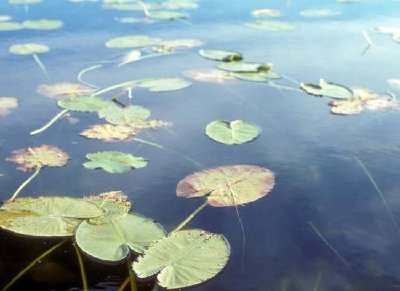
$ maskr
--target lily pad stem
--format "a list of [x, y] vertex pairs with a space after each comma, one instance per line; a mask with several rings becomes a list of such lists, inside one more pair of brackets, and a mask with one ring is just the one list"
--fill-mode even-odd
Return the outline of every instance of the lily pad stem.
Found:
[[38, 257], [34, 259], [31, 263], [17, 274], [6, 286], [2, 288], [2, 291], [6, 291], [10, 289], [10, 287], [28, 271], [38, 262], [51, 253], [58, 248], [68, 240], [64, 240], [55, 245], [43, 253]]
[[77, 79], [79, 82], [94, 88], [98, 89], [99, 87], [96, 86], [90, 83], [85, 81], [82, 78], [84, 73], [85, 74], [87, 72], [103, 67], [102, 63], [97, 65], [95, 65], [85, 68], [78, 73], [77, 78]]
[[118, 291], [124, 291], [126, 287], [131, 280], [130, 276], [127, 276], [118, 289]]
[[283, 85], [279, 85], [271, 81], [266, 82], [267, 86], [278, 89], [281, 89], [293, 91], [302, 92], [302, 90], [297, 88], [292, 87]]
[[204, 203], [201, 205], [194, 211], [184, 220], [173, 230], [172, 229], [171, 233], [176, 232], [180, 230], [186, 226], [200, 211], [208, 205], [208, 200], [206, 199]]
[[131, 266], [132, 266], [132, 262], [130, 258], [128, 258], [127, 262], [127, 266], [129, 274], [129, 279], [130, 283], [131, 291], [138, 291], [137, 283], [136, 280], [135, 275]]
[[42, 62], [41, 61], [37, 54], [33, 53], [32, 55], [35, 61], [38, 65], [46, 77], [49, 82], [51, 82], [46, 68]]
[[60, 111], [57, 115], [53, 117], [50, 121], [40, 128], [31, 132], [30, 135], [35, 135], [40, 133], [46, 130], [47, 129], [59, 119], [63, 116], [68, 112], [68, 109], [63, 109], [65, 110]]
[[110, 86], [98, 91], [91, 95], [92, 96], [97, 96], [119, 88], [131, 85], [137, 82], [137, 80], [130, 80], [132, 81], [128, 81], [120, 83], [113, 85]]
[[316, 281], [312, 291], [318, 291], [319, 289], [320, 282], [322, 277], [323, 272], [321, 270], [319, 273]]
[[86, 273], [85, 270], [83, 260], [78, 247], [77, 246], [75, 242], [73, 242], [73, 245], [78, 259], [81, 275], [82, 279], [83, 289], [84, 291], [88, 291], [89, 290]]
[[26, 185], [34, 179], [39, 173], [42, 167], [38, 166], [40, 167], [37, 167], [34, 173], [26, 180], [19, 186], [10, 199], [12, 201], [16, 198], [19, 193], [24, 189]]
[[146, 17], [148, 17], [150, 13], [149, 12], [147, 7], [146, 4], [141, 1], [137, 0], [139, 1], [136, 1], [138, 4], [142, 6], [143, 10], [144, 13]]

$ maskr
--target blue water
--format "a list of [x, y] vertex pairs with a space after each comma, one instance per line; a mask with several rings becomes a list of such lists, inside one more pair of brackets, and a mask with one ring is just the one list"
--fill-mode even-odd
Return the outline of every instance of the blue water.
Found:
[[[139, 136], [190, 157], [207, 168], [225, 165], [250, 164], [266, 167], [276, 174], [276, 185], [267, 197], [239, 209], [245, 232], [245, 245], [235, 209], [207, 207], [188, 226], [223, 234], [231, 244], [232, 255], [222, 274], [192, 290], [361, 290], [365, 291], [400, 290], [400, 231], [389, 215], [373, 184], [357, 161], [361, 161], [374, 179], [396, 221], [400, 221], [399, 169], [400, 131], [398, 110], [366, 111], [357, 116], [335, 116], [329, 113], [328, 99], [311, 96], [299, 91], [278, 90], [259, 83], [239, 81], [222, 85], [194, 81], [192, 86], [180, 91], [153, 93], [143, 90], [133, 97], [136, 104], [150, 108], [154, 118], [172, 121], [170, 131], [161, 129]], [[15, 164], [5, 161], [14, 149], [50, 144], [60, 147], [72, 157], [64, 168], [45, 169], [23, 191], [22, 196], [54, 195], [80, 197], [84, 195], [122, 189], [129, 197], [135, 211], [152, 218], [171, 230], [203, 201], [177, 198], [174, 192], [180, 179], [201, 168], [178, 155], [133, 141], [124, 143], [108, 143], [84, 139], [78, 135], [81, 130], [99, 121], [96, 115], [73, 113], [80, 123], [72, 125], [64, 118], [42, 134], [31, 137], [28, 132], [41, 126], [59, 111], [54, 100], [45, 98], [36, 92], [36, 86], [47, 82], [31, 56], [10, 55], [8, 48], [15, 43], [40, 42], [50, 46], [51, 52], [39, 56], [47, 68], [52, 82], [75, 82], [78, 71], [106, 60], [117, 61], [127, 50], [108, 49], [103, 44], [111, 38], [131, 34], [143, 34], [167, 39], [194, 38], [202, 40], [203, 47], [241, 51], [247, 61], [272, 62], [275, 70], [299, 81], [316, 83], [321, 78], [352, 87], [365, 87], [382, 94], [389, 91], [396, 93], [385, 80], [399, 77], [400, 47], [387, 36], [373, 33], [376, 26], [400, 26], [400, 1], [365, 1], [349, 4], [340, 4], [335, 1], [265, 1], [201, 0], [198, 9], [190, 10], [189, 21], [158, 21], [147, 25], [142, 23], [122, 24], [114, 20], [119, 17], [144, 17], [138, 12], [103, 10], [100, 2], [71, 3], [63, 0], [49, 1], [29, 6], [11, 6], [4, 0], [0, 4], [0, 14], [12, 15], [15, 21], [42, 18], [59, 19], [65, 22], [61, 30], [0, 32], [0, 96], [16, 96], [21, 106], [6, 117], [0, 117], [0, 180], [2, 187], [0, 199], [6, 200], [29, 174], [16, 170]], [[112, 62], [85, 75], [85, 80], [102, 87], [129, 80], [150, 77], [182, 77], [185, 70], [214, 67], [216, 63], [199, 57], [196, 47], [164, 56], [142, 60], [119, 68]], [[26, 290], [34, 287], [38, 290], [75, 290], [81, 288], [80, 275], [73, 248], [68, 246], [45, 259], [17, 282], [13, 290]], [[54, 242], [26, 238], [0, 231], [0, 286], [4, 285], [26, 265]], [[243, 119], [257, 124], [262, 130], [260, 137], [251, 143], [235, 146], [219, 145], [204, 134], [205, 125], [216, 119]], [[149, 159], [148, 167], [121, 174], [109, 174], [103, 171], [86, 170], [81, 166], [86, 153], [101, 150], [127, 151]], [[85, 261], [91, 290], [116, 290], [126, 274], [124, 265], [109, 266], [100, 265], [85, 257]], [[298, 27], [292, 31], [267, 31], [250, 29], [243, 24], [252, 21], [251, 10], [260, 8], [280, 9], [284, 14], [279, 20], [291, 22]], [[299, 16], [299, 11], [312, 8], [329, 8], [342, 12], [337, 16], [326, 18], [307, 18]], [[375, 45], [364, 51], [367, 44], [362, 34], [365, 29]], [[153, 281], [147, 286], [144, 282], [140, 290], [150, 290]], [[282, 84], [294, 86], [291, 82], [277, 81]]]

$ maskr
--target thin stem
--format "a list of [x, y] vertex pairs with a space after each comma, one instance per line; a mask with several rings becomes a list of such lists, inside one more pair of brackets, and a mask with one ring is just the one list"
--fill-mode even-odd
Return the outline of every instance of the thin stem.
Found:
[[146, 4], [141, 1], [137, 0], [136, 2], [142, 6], [143, 10], [144, 13], [146, 17], [148, 17], [150, 13], [149, 12], [147, 7]]
[[200, 211], [208, 205], [208, 203], [207, 198], [203, 204], [202, 204], [195, 210], [173, 230], [172, 229], [171, 233], [176, 232], [180, 230], [186, 226]]
[[308, 223], [312, 229], [319, 237], [325, 244], [339, 259], [346, 267], [351, 268], [350, 265], [340, 254], [327, 240], [322, 234], [311, 221], [308, 221]]
[[94, 65], [86, 68], [80, 71], [77, 76], [77, 80], [82, 83], [95, 88], [98, 89], [99, 87], [92, 84], [83, 80], [82, 78], [85, 73], [99, 68], [104, 66], [101, 64], [97, 65]]
[[267, 81], [269, 82], [266, 82], [266, 85], [273, 88], [280, 89], [288, 90], [292, 91], [303, 92], [300, 89], [288, 86], [283, 85], [279, 85], [271, 81]]
[[369, 180], [375, 189], [385, 208], [393, 224], [398, 231], [400, 231], [400, 227], [388, 205], [386, 200], [382, 192], [374, 179], [371, 174], [366, 167], [359, 158], [353, 155], [353, 157], [355, 160], [359, 165], [367, 176]]
[[316, 281], [312, 291], [317, 291], [319, 290], [319, 286], [322, 276], [323, 272], [321, 270], [319, 273]]
[[298, 86], [300, 86], [301, 82], [298, 81], [286, 75], [282, 74], [281, 73], [282, 78]]
[[77, 246], [75, 242], [73, 242], [73, 244], [78, 260], [81, 274], [83, 286], [83, 290], [86, 291], [90, 290], [89, 289], [88, 285], [87, 278], [86, 274], [83, 260], [78, 247]]
[[169, 52], [167, 53], [159, 53], [151, 54], [144, 56], [140, 57], [137, 59], [133, 61], [127, 62], [123, 62], [123, 61], [119, 63], [118, 63], [117, 67], [121, 67], [125, 65], [133, 62], [140, 61], [146, 59], [160, 56], [164, 56], [168, 54], [168, 55], [170, 54], [174, 54], [173, 52]]
[[118, 291], [124, 291], [127, 285], [130, 283], [131, 279], [130, 277], [132, 276], [127, 276], [118, 289]]
[[26, 180], [19, 186], [10, 199], [12, 201], [16, 198], [19, 193], [25, 188], [27, 184], [33, 180], [39, 173], [42, 167], [38, 166], [40, 167], [37, 167], [34, 173]]
[[10, 287], [28, 271], [38, 262], [51, 253], [67, 241], [68, 240], [64, 240], [55, 245], [36, 258], [26, 267], [17, 274], [6, 286], [2, 288], [2, 291], [6, 291], [10, 289]]
[[90, 96], [97, 96], [110, 91], [123, 87], [131, 85], [137, 82], [139, 80], [130, 80], [132, 81], [128, 81], [120, 83], [113, 85], [112, 85], [101, 90], [96, 92]]
[[130, 258], [128, 258], [127, 262], [127, 266], [129, 274], [130, 283], [131, 291], [138, 291], [138, 288], [134, 273], [132, 267], [131, 268], [132, 263]]
[[63, 109], [65, 110], [60, 111], [57, 115], [53, 117], [50, 121], [40, 128], [31, 132], [30, 135], [35, 135], [40, 133], [46, 130], [47, 129], [59, 119], [68, 112], [68, 109]]
[[374, 45], [366, 30], [363, 30], [363, 35], [368, 45], [368, 46], [372, 46]]
[[35, 54], [32, 54], [33, 57], [35, 61], [38, 65], [42, 71], [49, 82], [51, 82], [50, 79], [49, 75], [46, 68], [42, 62], [41, 61], [37, 54], [33, 53]]

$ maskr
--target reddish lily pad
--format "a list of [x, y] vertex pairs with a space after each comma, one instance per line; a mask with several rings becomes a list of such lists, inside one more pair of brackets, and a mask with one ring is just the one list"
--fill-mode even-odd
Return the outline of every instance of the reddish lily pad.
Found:
[[49, 84], [42, 84], [37, 87], [37, 91], [38, 93], [47, 97], [61, 100], [76, 96], [84, 96], [89, 95], [95, 91], [95, 88], [80, 83], [60, 82], [59, 83]]
[[129, 127], [122, 125], [100, 124], [94, 125], [87, 129], [81, 132], [80, 135], [92, 139], [96, 139], [106, 141], [122, 141], [129, 140], [133, 134], [133, 130]]

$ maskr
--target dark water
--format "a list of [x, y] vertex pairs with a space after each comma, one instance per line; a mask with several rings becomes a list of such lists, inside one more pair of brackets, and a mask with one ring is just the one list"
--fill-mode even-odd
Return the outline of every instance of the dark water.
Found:
[[[220, 84], [193, 81], [193, 85], [185, 90], [162, 93], [138, 92], [135, 102], [151, 109], [153, 117], [171, 121], [174, 125], [170, 131], [161, 129], [140, 136], [195, 159], [205, 168], [224, 165], [249, 164], [267, 167], [276, 174], [276, 186], [267, 197], [239, 209], [245, 232], [244, 253], [242, 234], [234, 208], [206, 208], [190, 224], [190, 228], [200, 228], [225, 235], [231, 245], [232, 254], [225, 270], [216, 278], [192, 290], [364, 290], [400, 290], [400, 233], [370, 180], [357, 161], [362, 161], [382, 192], [395, 221], [400, 221], [399, 169], [400, 131], [398, 110], [366, 111], [358, 116], [335, 116], [330, 114], [327, 98], [316, 98], [302, 92], [274, 89], [263, 84], [242, 81]], [[100, 2], [72, 3], [60, 0], [43, 2], [29, 7], [10, 5], [4, 0], [0, 4], [0, 14], [12, 15], [15, 21], [41, 18], [60, 19], [65, 22], [62, 30], [0, 32], [0, 96], [16, 96], [21, 106], [6, 117], [0, 117], [0, 165], [1, 199], [5, 201], [28, 175], [5, 160], [14, 149], [50, 144], [60, 147], [72, 157], [64, 168], [46, 169], [26, 187], [21, 196], [55, 195], [76, 197], [113, 190], [122, 190], [130, 197], [135, 211], [153, 218], [171, 230], [202, 201], [175, 197], [176, 184], [188, 174], [199, 170], [198, 166], [176, 154], [132, 141], [125, 143], [108, 143], [85, 139], [79, 136], [80, 130], [98, 122], [96, 115], [73, 113], [80, 123], [72, 125], [63, 118], [43, 134], [31, 137], [28, 132], [41, 126], [59, 111], [54, 100], [44, 98], [36, 92], [36, 86], [47, 82], [32, 58], [9, 54], [8, 47], [15, 43], [40, 42], [50, 46], [51, 52], [40, 56], [53, 82], [75, 82], [78, 71], [105, 60], [118, 60], [127, 50], [108, 49], [103, 44], [111, 38], [131, 34], [143, 34], [167, 39], [194, 38], [202, 40], [203, 47], [241, 51], [247, 60], [273, 63], [276, 70], [298, 81], [316, 82], [321, 78], [354, 87], [364, 87], [380, 93], [392, 91], [385, 80], [399, 77], [400, 47], [386, 35], [379, 35], [372, 32], [376, 26], [400, 26], [400, 1], [365, 1], [349, 4], [340, 4], [335, 1], [233, 1], [199, 0], [199, 8], [190, 12], [190, 21], [159, 21], [147, 25], [142, 23], [120, 24], [115, 18], [132, 16], [141, 17], [140, 13], [102, 9]], [[115, 63], [85, 74], [85, 80], [103, 87], [128, 80], [150, 77], [175, 77], [190, 69], [213, 68], [216, 63], [199, 57], [196, 47], [160, 57], [147, 59], [118, 68]], [[13, 290], [76, 290], [81, 288], [79, 269], [73, 248], [67, 245], [36, 266], [15, 284]], [[0, 286], [4, 285], [35, 257], [56, 242], [24, 238], [1, 230], [0, 235]], [[228, 146], [211, 141], [204, 133], [204, 126], [215, 119], [243, 119], [257, 124], [262, 130], [260, 137], [253, 142], [237, 146]], [[127, 151], [149, 159], [148, 167], [121, 174], [109, 174], [103, 171], [86, 170], [81, 166], [86, 153], [101, 150]], [[90, 290], [116, 290], [126, 275], [125, 265], [103, 266], [85, 258]], [[280, 9], [284, 14], [280, 20], [293, 22], [298, 29], [285, 32], [256, 30], [245, 27], [244, 23], [254, 20], [249, 12], [259, 8]], [[327, 18], [307, 18], [299, 16], [301, 9], [328, 8], [340, 11], [340, 15]], [[367, 30], [374, 44], [368, 51], [363, 52], [367, 44], [362, 34], [363, 30]], [[151, 283], [142, 285], [143, 291], [151, 288]]]

